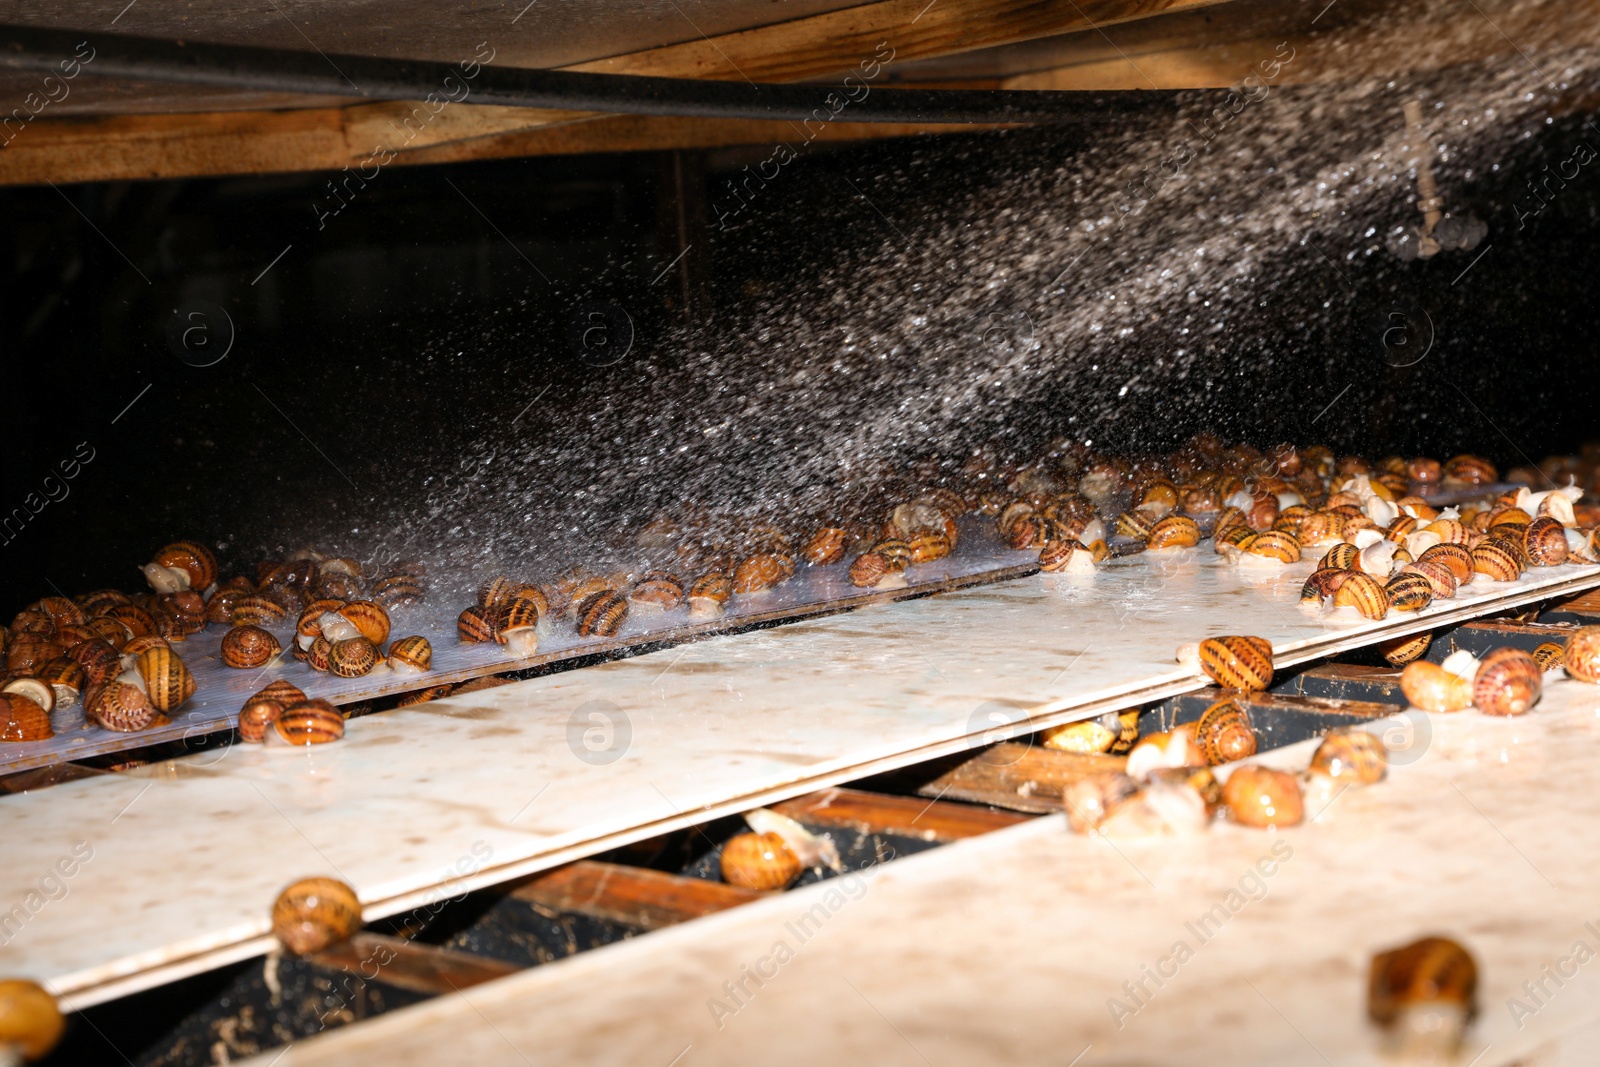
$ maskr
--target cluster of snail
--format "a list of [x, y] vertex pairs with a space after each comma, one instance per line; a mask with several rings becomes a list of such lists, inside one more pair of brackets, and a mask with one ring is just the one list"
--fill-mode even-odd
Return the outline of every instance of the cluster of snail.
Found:
[[1542, 696], [1543, 674], [1563, 667], [1569, 678], [1600, 685], [1600, 626], [1586, 626], [1571, 633], [1564, 644], [1546, 642], [1530, 653], [1510, 646], [1494, 650], [1480, 660], [1465, 650], [1454, 652], [1439, 663], [1418, 659], [1406, 665], [1400, 680], [1403, 693], [1413, 706], [1429, 712], [1457, 712], [1473, 706], [1485, 714], [1504, 717], [1521, 715], [1531, 710]]
[[[210, 548], [193, 540], [164, 545], [141, 570], [151, 591], [132, 595], [107, 588], [75, 598], [47, 597], [27, 606], [0, 635], [6, 670], [0, 688], [0, 741], [32, 741], [52, 738], [51, 712], [82, 700], [86, 722], [114, 731], [132, 733], [163, 725], [196, 691], [196, 680], [174, 647], [212, 624], [229, 626], [218, 652], [224, 665], [238, 669], [261, 669], [282, 655], [281, 643], [266, 626], [285, 622], [298, 612], [293, 654], [313, 669], [353, 678], [370, 672], [384, 660], [398, 672], [423, 672], [431, 665], [431, 647], [424, 637], [401, 638], [379, 653], [390, 631], [389, 609], [418, 603], [424, 595], [420, 567], [399, 565], [368, 585], [359, 562], [303, 550], [290, 559], [262, 561], [251, 578], [241, 575], [219, 581], [218, 561]], [[285, 714], [276, 731], [282, 740], [305, 744], [338, 736], [326, 714], [339, 715], [326, 701], [311, 701], [290, 685], [294, 701], [277, 700]], [[264, 704], [287, 695], [280, 691], [274, 696], [252, 698], [244, 710], [259, 719]], [[240, 733], [248, 740], [261, 740], [259, 725], [241, 714]]]

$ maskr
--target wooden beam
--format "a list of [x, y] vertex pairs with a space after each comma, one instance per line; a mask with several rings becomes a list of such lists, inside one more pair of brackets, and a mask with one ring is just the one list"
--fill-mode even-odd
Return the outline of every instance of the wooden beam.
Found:
[[1019, 742], [1005, 742], [986, 749], [919, 788], [920, 796], [947, 797], [998, 806], [1018, 811], [1042, 814], [1064, 810], [1063, 791], [1071, 782], [1096, 773], [1121, 770], [1126, 766], [1126, 756], [1070, 754]]
[[984, 834], [1031, 820], [1026, 816], [962, 804], [880, 794], [839, 787], [820, 791], [776, 805], [773, 810], [800, 822], [814, 826], [849, 828], [864, 834], [888, 834], [933, 842], [946, 843]]
[[458, 991], [518, 972], [520, 968], [502, 961], [375, 933], [359, 932], [353, 938], [307, 955], [308, 960], [329, 969], [348, 971], [364, 979], [430, 995], [442, 995]]
[[558, 912], [579, 914], [646, 930], [662, 928], [765, 898], [768, 894], [708, 880], [585, 859], [535, 876], [519, 884], [511, 893], [514, 898]]

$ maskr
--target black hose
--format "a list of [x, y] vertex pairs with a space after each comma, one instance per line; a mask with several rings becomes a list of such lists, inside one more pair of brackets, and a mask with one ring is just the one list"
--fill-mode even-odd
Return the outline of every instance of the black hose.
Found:
[[934, 124], [1055, 124], [1106, 121], [1144, 109], [1150, 101], [1172, 102], [1176, 94], [1138, 91], [1091, 93], [1047, 91], [882, 89], [858, 69], [850, 82], [831, 85], [786, 85], [639, 76], [394, 59], [0, 25], [0, 68], [60, 72], [62, 62], [77, 57], [82, 74], [242, 89], [386, 100], [423, 100], [431, 93], [444, 100], [461, 91], [471, 103], [561, 110], [700, 117]]

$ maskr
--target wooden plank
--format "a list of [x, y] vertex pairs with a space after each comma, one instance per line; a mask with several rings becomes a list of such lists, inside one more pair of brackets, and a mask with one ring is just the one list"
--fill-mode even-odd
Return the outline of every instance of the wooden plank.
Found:
[[1006, 742], [987, 748], [919, 788], [919, 795], [931, 797], [948, 797], [988, 804], [1023, 812], [1043, 814], [1064, 810], [1063, 791], [1071, 782], [1093, 774], [1121, 770], [1127, 763], [1123, 756], [1069, 754], [1019, 742]]
[[362, 931], [349, 940], [307, 955], [309, 961], [330, 969], [347, 971], [366, 979], [429, 995], [445, 995], [516, 973], [520, 968], [502, 961], [389, 936]]
[[775, 805], [774, 810], [807, 825], [850, 828], [864, 834], [887, 834], [943, 843], [969, 838], [1028, 821], [1026, 816], [955, 803], [879, 794], [837, 786]]
[[1406, 701], [1399, 687], [1400, 669], [1354, 664], [1332, 663], [1310, 668], [1295, 675], [1283, 689], [1273, 690], [1303, 696], [1404, 705]]
[[1465, 623], [1436, 636], [1426, 655], [1426, 659], [1437, 663], [1456, 651], [1466, 651], [1479, 658], [1498, 648], [1515, 647], [1531, 653], [1541, 645], [1547, 643], [1564, 644], [1572, 632], [1578, 628], [1577, 623], [1527, 623], [1504, 620], [1484, 620]]
[[584, 860], [545, 872], [524, 881], [510, 892], [515, 898], [559, 912], [576, 913], [647, 930], [666, 927], [762, 899], [767, 894], [722, 883], [610, 863]]
[[1545, 613], [1542, 619], [1555, 622], [1573, 622], [1582, 625], [1594, 625], [1600, 622], [1600, 590], [1593, 590], [1582, 595], [1559, 603]]
[[1331, 731], [1394, 715], [1399, 709], [1395, 703], [1302, 696], [1277, 692], [1246, 693], [1210, 688], [1171, 698], [1140, 716], [1140, 730], [1142, 734], [1165, 730], [1181, 724], [1196, 721], [1209, 708], [1220, 701], [1231, 701], [1244, 710], [1257, 737], [1260, 751], [1282, 747], [1326, 734]]

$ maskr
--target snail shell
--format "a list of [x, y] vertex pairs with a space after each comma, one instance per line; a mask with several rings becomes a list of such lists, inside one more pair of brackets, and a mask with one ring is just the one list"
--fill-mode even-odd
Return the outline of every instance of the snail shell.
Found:
[[12, 638], [6, 652], [6, 663], [9, 670], [14, 672], [29, 673], [41, 668], [47, 663], [61, 654], [62, 650], [58, 643], [51, 639], [37, 634], [24, 634]]
[[1391, 639], [1377, 644], [1377, 650], [1391, 666], [1401, 667], [1418, 659], [1425, 654], [1431, 644], [1432, 632], [1430, 632]]
[[84, 668], [85, 674], [85, 688], [94, 688], [114, 678], [121, 668], [120, 658], [115, 648], [104, 640], [96, 638], [78, 643], [67, 650], [66, 656]]
[[1471, 551], [1474, 573], [1483, 575], [1491, 581], [1507, 582], [1516, 580], [1523, 573], [1523, 565], [1514, 554], [1498, 541], [1486, 540]]
[[501, 640], [507, 631], [537, 629], [548, 613], [548, 603], [543, 594], [536, 589], [530, 588], [519, 591], [501, 602], [499, 623], [495, 640]]
[[1438, 482], [1442, 476], [1442, 465], [1436, 460], [1425, 457], [1419, 457], [1408, 461], [1406, 472], [1412, 481], [1423, 484], [1432, 484]]
[[1126, 773], [1111, 771], [1085, 776], [1071, 781], [1063, 791], [1063, 799], [1070, 828], [1076, 833], [1088, 833], [1100, 827], [1119, 807], [1139, 794], [1140, 788], [1137, 782]]
[[[913, 553], [909, 544], [902, 540], [890, 538], [882, 540], [872, 546], [871, 551], [883, 557], [887, 563], [891, 572], [897, 573], [905, 571], [913, 562]], [[1044, 521], [1040, 520], [1041, 529]]]
[[482, 607], [494, 610], [500, 609], [518, 587], [509, 577], [500, 576], [491, 580], [480, 589], [478, 596], [478, 603]]
[[286, 707], [305, 702], [307, 698], [305, 693], [293, 684], [283, 679], [279, 679], [272, 682], [252, 696], [253, 700], [258, 699], [273, 700]]
[[1208, 764], [1213, 765], [1232, 762], [1255, 754], [1258, 746], [1257, 736], [1244, 709], [1231, 700], [1223, 700], [1214, 704], [1203, 712], [1195, 726], [1195, 742]]
[[1407, 665], [1401, 675], [1401, 688], [1408, 701], [1414, 706], [1430, 712], [1451, 712], [1463, 710], [1472, 703], [1473, 687], [1471, 681], [1426, 660], [1418, 660]]
[[630, 602], [645, 610], [670, 610], [681, 605], [686, 597], [683, 581], [667, 571], [653, 571], [645, 574], [629, 593]]
[[[1117, 535], [1137, 540], [1147, 540], [1154, 528], [1149, 516], [1139, 511], [1119, 513], [1114, 522], [1113, 529]], [[1028, 547], [1025, 545], [1019, 546], [1013, 539], [1011, 547]]]
[[850, 581], [854, 586], [865, 588], [874, 587], [890, 575], [890, 566], [888, 560], [882, 555], [874, 551], [869, 551], [857, 557], [852, 563], [849, 570]]
[[1248, 691], [1264, 691], [1271, 682], [1274, 672], [1271, 643], [1261, 637], [1241, 636], [1224, 636], [1201, 641], [1198, 647], [1199, 662], [1204, 673], [1224, 688]]
[[763, 833], [741, 833], [729, 839], [723, 846], [720, 863], [723, 880], [729, 884], [763, 891], [784, 889], [803, 872], [802, 862], [779, 834], [770, 831]]
[[1531, 654], [1518, 648], [1504, 647], [1493, 651], [1481, 660], [1473, 682], [1473, 704], [1486, 715], [1513, 716], [1525, 713], [1539, 700], [1542, 689], [1542, 670]]
[[1328, 511], [1316, 511], [1300, 519], [1296, 535], [1303, 545], [1319, 545], [1339, 541], [1343, 534], [1344, 517]]
[[1019, 551], [1041, 544], [1048, 534], [1048, 521], [1039, 516], [1030, 514], [1013, 522], [1002, 539], [1008, 548]]
[[5, 1047], [10, 1062], [37, 1061], [47, 1057], [59, 1042], [65, 1030], [65, 1021], [54, 996], [36, 982], [20, 979], [0, 979], [0, 1047]]
[[907, 543], [910, 550], [910, 559], [913, 564], [927, 563], [949, 556], [952, 550], [950, 541], [944, 533], [927, 530], [923, 530], [912, 534]]
[[81, 607], [65, 597], [43, 597], [35, 607], [49, 616], [57, 629], [67, 626], [81, 626], [87, 622], [87, 616]]
[[1437, 1062], [1453, 1057], [1466, 1023], [1476, 1013], [1477, 967], [1471, 955], [1460, 944], [1446, 938], [1428, 937], [1399, 948], [1375, 954], [1370, 965], [1367, 1008], [1370, 1018], [1393, 1033], [1394, 1051], [1403, 1051], [1415, 1061]]
[[1324, 598], [1333, 596], [1346, 579], [1354, 572], [1346, 569], [1324, 568], [1313, 572], [1302, 586], [1300, 597], [1302, 602], [1320, 604]]
[[1387, 760], [1385, 747], [1376, 736], [1364, 729], [1352, 728], [1328, 733], [1312, 757], [1309, 767], [1310, 773], [1336, 780], [1344, 780], [1358, 784], [1372, 784], [1382, 779], [1386, 773]]
[[1274, 529], [1268, 529], [1255, 534], [1240, 543], [1239, 547], [1249, 555], [1286, 564], [1298, 562], [1302, 556], [1299, 543], [1293, 535]]
[[1122, 732], [1120, 716], [1115, 711], [1095, 718], [1048, 728], [1041, 732], [1041, 738], [1045, 747], [1077, 754], [1092, 754], [1108, 752], [1121, 738]]
[[1318, 569], [1330, 569], [1353, 570], [1358, 569], [1361, 550], [1354, 544], [1347, 542], [1340, 542], [1332, 547], [1318, 563]]
[[325, 636], [317, 636], [306, 651], [306, 661], [308, 666], [317, 671], [327, 673], [331, 668], [330, 658], [332, 643]]
[[221, 661], [230, 668], [243, 669], [257, 668], [265, 664], [281, 651], [281, 645], [275, 636], [261, 627], [248, 625], [231, 628], [224, 636], [220, 646]]
[[1223, 786], [1223, 801], [1232, 820], [1243, 825], [1261, 828], [1297, 825], [1302, 821], [1304, 813], [1303, 799], [1300, 786], [1294, 775], [1256, 765], [1244, 765], [1235, 769]]
[[1442, 543], [1464, 545], [1468, 543], [1469, 533], [1465, 526], [1459, 521], [1454, 519], [1436, 519], [1423, 527], [1423, 532], [1431, 533], [1439, 537]]
[[480, 606], [474, 605], [462, 611], [457, 620], [457, 629], [459, 640], [464, 643], [478, 643], [494, 641], [496, 629], [486, 610]]
[[47, 714], [54, 710], [56, 703], [55, 689], [39, 677], [23, 676], [9, 679], [0, 689], [0, 693], [22, 696], [38, 704]]
[[319, 597], [352, 600], [359, 599], [363, 594], [362, 584], [357, 577], [341, 573], [321, 574], [310, 587], [314, 594]]
[[1191, 518], [1179, 515], [1170, 515], [1155, 524], [1151, 529], [1146, 547], [1153, 550], [1192, 547], [1198, 545], [1201, 535], [1199, 525]]
[[[1054, 540], [1046, 542], [1040, 552], [1039, 561], [1041, 571], [1048, 572], [1081, 572], [1091, 570], [1096, 559], [1094, 551], [1074, 540]], [[1096, 542], [1097, 545], [1103, 546], [1103, 542]]]
[[1434, 599], [1448, 599], [1454, 597], [1458, 587], [1454, 572], [1445, 564], [1437, 560], [1420, 559], [1415, 562], [1404, 566], [1401, 571], [1402, 574], [1415, 574], [1423, 576], [1429, 582]]
[[362, 637], [376, 646], [385, 643], [390, 632], [390, 621], [386, 610], [375, 602], [358, 600], [348, 602], [338, 609], [337, 613], [354, 627]]
[[102, 617], [121, 623], [132, 637], [148, 636], [156, 633], [156, 622], [149, 612], [134, 604], [113, 605]]
[[284, 705], [275, 700], [262, 699], [258, 696], [249, 699], [239, 713], [237, 725], [241, 740], [250, 743], [260, 743], [264, 741], [266, 731], [274, 725], [282, 713]]
[[1523, 529], [1523, 549], [1532, 566], [1555, 566], [1565, 562], [1568, 557], [1568, 547], [1565, 529], [1558, 520], [1547, 516], [1535, 520]]
[[358, 931], [362, 923], [360, 902], [354, 890], [344, 882], [332, 878], [316, 877], [296, 882], [283, 890], [273, 904], [271, 914], [273, 933], [293, 955], [304, 955], [347, 940]]
[[371, 672], [379, 661], [380, 657], [376, 646], [367, 638], [359, 636], [331, 643], [328, 655], [329, 672], [336, 676], [347, 678], [361, 677]]
[[628, 612], [628, 603], [624, 598], [612, 592], [594, 594], [579, 606], [577, 631], [580, 636], [610, 637], [616, 634], [626, 619]]
[[114, 649], [119, 649], [133, 636], [128, 628], [118, 620], [102, 616], [90, 619], [87, 628], [93, 636], [108, 643]]
[[1433, 599], [1433, 583], [1427, 576], [1413, 572], [1403, 572], [1396, 575], [1385, 584], [1385, 591], [1392, 609], [1402, 612], [1419, 611], [1429, 606]]
[[285, 562], [272, 564], [260, 573], [259, 585], [260, 591], [264, 594], [280, 589], [285, 590], [301, 589], [311, 586], [317, 575], [315, 560], [307, 559], [296, 559]]
[[217, 576], [217, 563], [215, 557], [208, 548], [194, 541], [181, 541], [164, 546], [142, 569], [151, 588], [158, 593], [167, 593], [190, 588], [204, 590], [214, 582]]
[[1375, 620], [1384, 618], [1389, 608], [1388, 596], [1382, 583], [1370, 574], [1355, 571], [1340, 585], [1334, 596], [1334, 607], [1339, 608], [1349, 607], [1355, 609], [1365, 618]]
[[396, 640], [390, 646], [388, 656], [388, 665], [399, 673], [422, 673], [431, 669], [431, 645], [427, 638], [420, 636], [408, 636]]
[[86, 707], [88, 717], [106, 729], [118, 732], [136, 732], [164, 723], [167, 719], [151, 703], [145, 692], [135, 685], [118, 681], [111, 681], [98, 690], [89, 700]]
[[325, 700], [311, 699], [285, 708], [273, 725], [274, 735], [281, 741], [291, 745], [307, 746], [332, 742], [343, 737], [345, 729], [345, 721], [338, 709]]
[[1563, 665], [1570, 676], [1589, 683], [1600, 683], [1600, 626], [1587, 626], [1574, 631], [1567, 640], [1564, 653]]
[[49, 662], [40, 670], [39, 678], [52, 688], [56, 704], [60, 707], [68, 707], [77, 701], [86, 684], [87, 672], [78, 662], [64, 655]]
[[1445, 481], [1474, 485], [1487, 485], [1498, 481], [1498, 469], [1487, 460], [1481, 457], [1463, 454], [1452, 458], [1443, 466], [1443, 476]]
[[997, 530], [1003, 540], [1010, 540], [1012, 527], [1018, 522], [1035, 514], [1035, 509], [1032, 504], [1022, 500], [1016, 500], [1004, 506], [999, 513], [996, 524]]
[[837, 527], [824, 527], [816, 532], [805, 545], [801, 552], [803, 558], [813, 565], [822, 566], [839, 562], [843, 558], [848, 534], [844, 529]]
[[398, 699], [396, 705], [398, 707], [408, 707], [442, 698], [450, 694], [453, 686], [449, 684], [441, 684], [405, 694]]
[[748, 595], [761, 593], [771, 589], [784, 579], [784, 568], [778, 557], [771, 553], [759, 553], [748, 556], [740, 561], [733, 573], [733, 592]]
[[1418, 529], [1418, 522], [1414, 517], [1407, 515], [1400, 515], [1389, 524], [1385, 531], [1385, 536], [1390, 540], [1403, 543], [1407, 537]]
[[35, 701], [21, 694], [5, 693], [0, 695], [0, 742], [28, 742], [48, 739], [54, 736], [49, 713]]
[[286, 608], [266, 595], [252, 594], [241, 597], [235, 601], [231, 621], [235, 625], [261, 625], [274, 624], [284, 620], [288, 613]]
[[732, 592], [732, 576], [725, 572], [715, 571], [701, 576], [691, 585], [688, 596], [691, 617], [714, 617], [721, 614]]
[[149, 648], [140, 654], [135, 667], [145, 684], [149, 701], [160, 713], [173, 712], [196, 692], [196, 680], [175, 652], [168, 647]]
[[1474, 573], [1474, 563], [1471, 551], [1463, 544], [1446, 542], [1428, 549], [1418, 558], [1417, 562], [1433, 562], [1447, 567], [1460, 585], [1469, 583]]
[[372, 600], [390, 610], [419, 603], [424, 599], [424, 591], [421, 581], [414, 576], [403, 574], [396, 574], [378, 580], [374, 585], [372, 591]]
[[100, 589], [87, 594], [78, 600], [88, 618], [98, 617], [106, 609], [117, 604], [131, 602], [127, 595], [118, 590], [112, 589]]
[[1563, 645], [1552, 642], [1547, 642], [1538, 646], [1532, 653], [1534, 660], [1542, 672], [1548, 672], [1562, 665], [1565, 650]]

